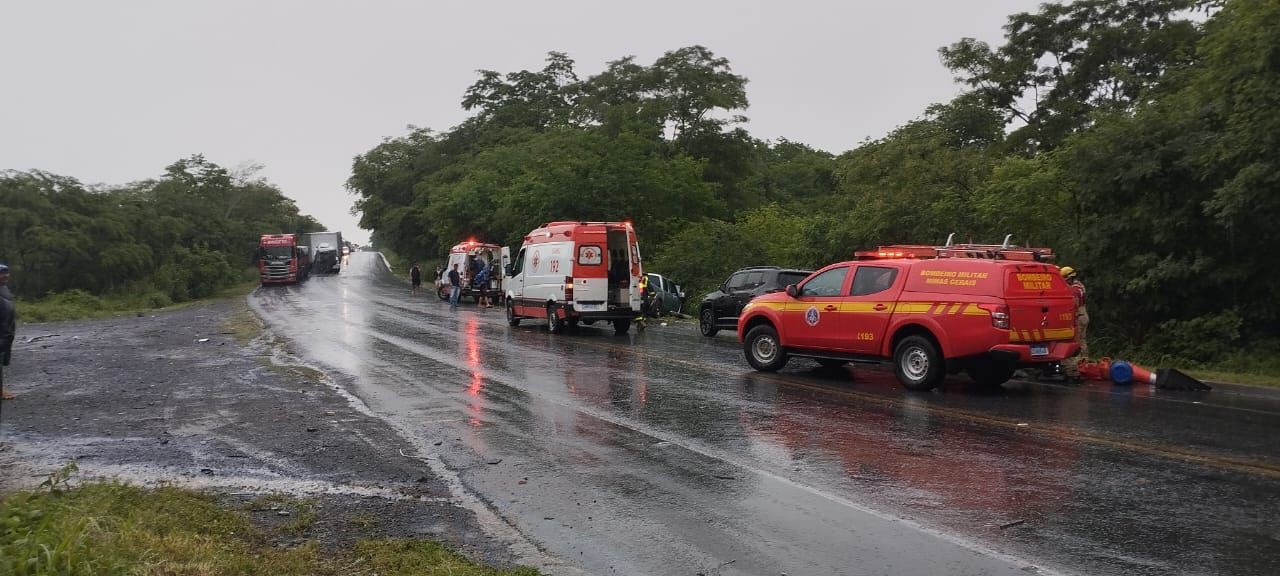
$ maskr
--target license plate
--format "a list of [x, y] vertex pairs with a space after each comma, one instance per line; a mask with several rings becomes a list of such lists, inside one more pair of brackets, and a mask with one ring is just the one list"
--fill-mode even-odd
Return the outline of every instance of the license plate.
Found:
[[1049, 352], [1047, 344], [1032, 344], [1030, 347], [1031, 354], [1033, 357], [1042, 356], [1047, 356]]
[[596, 312], [605, 310], [605, 305], [602, 303], [598, 304], [577, 304], [576, 307], [578, 311], [583, 312]]

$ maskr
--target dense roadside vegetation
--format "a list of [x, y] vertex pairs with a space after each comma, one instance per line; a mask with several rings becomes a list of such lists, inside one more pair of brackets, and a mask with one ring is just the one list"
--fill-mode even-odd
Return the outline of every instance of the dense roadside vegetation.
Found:
[[173, 162], [159, 178], [111, 187], [86, 186], [75, 179], [39, 171], [0, 171], [0, 259], [12, 268], [12, 288], [21, 300], [40, 300], [21, 308], [23, 320], [46, 320], [88, 316], [118, 310], [146, 309], [213, 296], [254, 279], [251, 268], [258, 237], [261, 233], [320, 230], [314, 218], [300, 214], [295, 204], [270, 182], [254, 176], [254, 168], [236, 175], [198, 155]]
[[348, 185], [360, 197], [356, 205], [376, 241], [409, 257], [434, 258], [470, 234], [514, 245], [530, 228], [550, 219], [633, 219], [649, 257], [645, 267], [680, 279], [695, 292], [711, 289], [736, 267], [757, 264], [815, 267], [849, 257], [855, 249], [896, 242], [940, 243], [953, 231], [963, 240], [996, 241], [1011, 233], [1017, 242], [1051, 246], [1061, 253], [1060, 262], [1083, 270], [1090, 292], [1096, 350], [1161, 362], [1228, 365], [1249, 371], [1280, 373], [1280, 274], [1270, 254], [1280, 216], [1280, 51], [1280, 5], [1264, 0], [1083, 0], [1010, 16], [999, 47], [966, 38], [940, 49], [941, 61], [966, 89], [952, 101], [935, 104], [885, 136], [835, 156], [791, 140], [763, 141], [746, 132], [747, 78], [734, 74], [728, 61], [699, 46], [673, 50], [649, 65], [622, 57], [596, 75], [580, 79], [569, 56], [551, 52], [543, 69], [501, 73], [486, 70], [463, 94], [462, 104], [475, 115], [447, 132], [415, 127], [356, 158]]
[[[282, 576], [341, 575], [536, 576], [538, 571], [528, 568], [501, 570], [479, 565], [431, 541], [377, 537], [358, 540], [353, 546], [326, 545], [313, 539], [315, 516], [310, 503], [281, 496], [263, 496], [238, 509], [219, 501], [216, 496], [173, 487], [148, 489], [111, 482], [94, 482], [71, 488], [66, 484], [75, 467], [70, 467], [52, 475], [41, 489], [0, 496], [0, 574], [20, 576], [123, 574], [230, 574]], [[378, 534], [378, 521], [374, 516], [353, 517], [341, 532]], [[261, 518], [277, 519], [276, 509], [290, 513], [286, 520], [266, 527]], [[279, 545], [280, 541], [294, 541], [305, 537], [304, 545]], [[257, 511], [258, 522], [250, 521], [252, 511]]]

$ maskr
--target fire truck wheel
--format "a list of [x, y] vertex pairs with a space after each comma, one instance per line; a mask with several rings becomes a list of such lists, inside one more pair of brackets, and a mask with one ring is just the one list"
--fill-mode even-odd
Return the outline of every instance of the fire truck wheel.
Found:
[[547, 308], [548, 329], [549, 333], [558, 334], [563, 331], [563, 320], [561, 319], [560, 312], [556, 306], [552, 305]]
[[719, 329], [715, 321], [714, 311], [710, 308], [704, 308], [699, 315], [699, 327], [702, 335], [708, 337], [713, 337], [718, 333]]
[[623, 335], [627, 334], [631, 324], [631, 319], [618, 319], [613, 321], [614, 326], [616, 335]]
[[988, 358], [978, 358], [971, 361], [966, 370], [969, 376], [979, 385], [983, 387], [998, 387], [1013, 377], [1014, 367], [1008, 364], [995, 361]]
[[777, 332], [771, 325], [763, 324], [753, 328], [748, 332], [744, 341], [744, 350], [747, 361], [754, 369], [769, 372], [774, 372], [785, 366], [788, 361], [788, 356], [781, 346]]
[[520, 322], [520, 318], [515, 315], [513, 304], [509, 299], [506, 304], [506, 313], [507, 321], [510, 326], [515, 327], [519, 326]]
[[905, 337], [895, 348], [894, 361], [894, 370], [897, 378], [908, 390], [929, 390], [937, 386], [945, 376], [944, 363], [935, 345], [928, 338], [918, 335]]

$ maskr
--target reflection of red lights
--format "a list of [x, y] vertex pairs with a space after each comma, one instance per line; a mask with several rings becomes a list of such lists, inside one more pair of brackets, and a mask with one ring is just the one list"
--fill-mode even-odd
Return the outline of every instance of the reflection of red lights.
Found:
[[[483, 377], [478, 336], [478, 320], [472, 315], [467, 321], [464, 332], [466, 351], [466, 362], [471, 374], [470, 384], [467, 391], [470, 396], [479, 397], [480, 393], [483, 388]], [[472, 404], [472, 409], [477, 411], [481, 409], [480, 405]]]

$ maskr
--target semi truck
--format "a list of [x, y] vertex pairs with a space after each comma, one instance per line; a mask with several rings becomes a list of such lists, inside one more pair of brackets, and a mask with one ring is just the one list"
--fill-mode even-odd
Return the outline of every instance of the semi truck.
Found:
[[336, 274], [340, 272], [342, 261], [342, 252], [343, 242], [341, 232], [316, 232], [307, 234], [307, 243], [311, 248], [312, 272], [322, 274], [332, 273]]
[[260, 275], [260, 283], [264, 285], [273, 284], [289, 284], [301, 282], [308, 277], [311, 270], [309, 248], [299, 243], [298, 234], [267, 234], [260, 237], [257, 259]]

